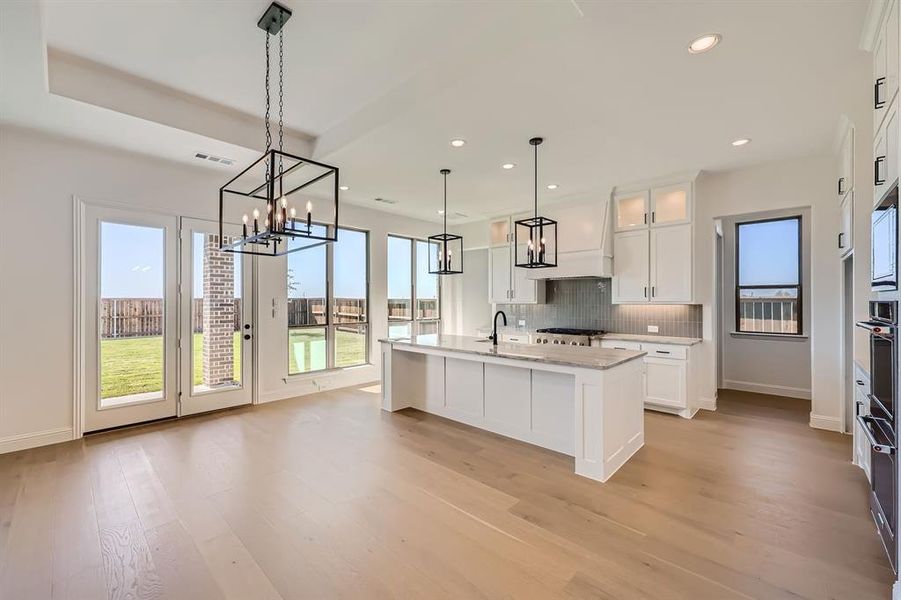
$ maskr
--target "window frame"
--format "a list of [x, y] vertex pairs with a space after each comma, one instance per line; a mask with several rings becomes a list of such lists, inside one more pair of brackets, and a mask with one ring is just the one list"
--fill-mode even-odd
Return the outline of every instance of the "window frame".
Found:
[[[428, 247], [428, 240], [425, 238], [395, 234], [387, 234], [386, 241], [386, 250], [388, 238], [407, 240], [410, 244], [410, 267], [411, 283], [410, 287], [411, 309], [411, 319], [388, 319], [388, 326], [389, 330], [392, 323], [410, 323], [411, 336], [420, 335], [419, 327], [421, 323], [435, 323], [440, 331], [443, 310], [442, 293], [442, 282], [440, 276], [435, 275], [437, 282], [437, 297], [438, 309], [436, 318], [422, 319], [417, 317], [417, 274], [416, 270], [417, 264], [417, 242], [421, 242]], [[391, 298], [386, 298], [386, 311], [387, 309], [387, 300]], [[388, 274], [386, 268], [386, 279]], [[390, 263], [387, 268], [390, 269]]]
[[[325, 313], [326, 321], [322, 324], [295, 326], [287, 325], [288, 340], [286, 355], [286, 369], [289, 378], [303, 377], [315, 373], [356, 368], [363, 366], [371, 365], [371, 314], [372, 308], [370, 299], [371, 291], [371, 259], [370, 230], [342, 225], [337, 228], [338, 242], [324, 244], [326, 253], [325, 260]], [[366, 320], [354, 323], [335, 323], [334, 312], [335, 303], [334, 288], [334, 274], [335, 259], [334, 243], [340, 243], [340, 230], [362, 233], [365, 237], [365, 290]], [[325, 368], [291, 373], [290, 366], [290, 331], [306, 329], [325, 329], [326, 363]], [[350, 325], [365, 327], [365, 354], [363, 362], [353, 365], [337, 366], [337, 327]], [[285, 262], [285, 277], [286, 283], [288, 277], [288, 258]], [[285, 256], [302, 256], [302, 251]], [[286, 304], [290, 299], [286, 291]]]
[[[804, 337], [804, 296], [803, 292], [804, 284], [803, 261], [803, 225], [802, 214], [735, 222], [735, 256], [734, 279], [734, 291], [735, 311], [734, 320], [735, 332], [740, 334], [788, 337]], [[740, 285], [740, 226], [791, 220], [797, 221], [798, 273], [798, 284], [776, 284]], [[797, 319], [798, 325], [796, 333], [787, 332], [751, 331], [741, 329], [741, 289], [785, 289], [792, 288], [797, 289]]]

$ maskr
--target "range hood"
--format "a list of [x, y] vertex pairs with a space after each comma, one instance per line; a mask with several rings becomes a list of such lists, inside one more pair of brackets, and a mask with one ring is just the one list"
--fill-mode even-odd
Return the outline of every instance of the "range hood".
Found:
[[548, 206], [544, 211], [547, 217], [558, 221], [558, 229], [557, 268], [527, 269], [526, 278], [531, 280], [575, 278], [608, 278], [613, 276], [612, 251], [612, 235], [611, 206], [609, 198], [585, 200], [579, 202]]

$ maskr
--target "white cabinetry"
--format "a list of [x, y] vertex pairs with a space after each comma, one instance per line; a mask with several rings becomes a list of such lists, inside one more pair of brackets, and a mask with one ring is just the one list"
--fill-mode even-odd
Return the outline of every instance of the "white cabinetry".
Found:
[[692, 347], [678, 345], [603, 339], [600, 347], [607, 348], [641, 351], [648, 353], [644, 356], [645, 372], [643, 388], [645, 409], [674, 413], [686, 418], [691, 418], [697, 411], [697, 402], [693, 401], [696, 390], [696, 360], [692, 360]]
[[648, 294], [650, 267], [649, 257], [650, 253], [648, 231], [643, 230], [614, 234], [614, 270], [612, 298], [614, 302], [648, 302]]
[[[871, 476], [870, 465], [870, 444], [867, 437], [862, 431], [862, 427], [855, 418], [853, 429], [853, 462], [864, 470], [869, 480]], [[854, 387], [855, 405], [855, 415], [869, 415], [869, 400], [867, 396], [870, 389], [869, 379], [864, 371], [855, 365], [855, 383]]]
[[692, 226], [688, 224], [676, 226], [650, 229], [650, 298], [651, 302], [690, 303], [692, 298]]
[[888, 5], [887, 13], [878, 30], [873, 51], [874, 57], [874, 85], [873, 89], [874, 111], [874, 130], [878, 129], [887, 115], [887, 110], [897, 94], [899, 79], [899, 18], [898, 1], [890, 1]]
[[615, 229], [613, 248], [613, 290], [612, 299], [614, 303], [690, 303], [693, 299], [693, 203], [691, 182], [680, 182], [631, 193], [615, 193], [613, 197]]
[[512, 304], [532, 304], [544, 302], [545, 282], [527, 279], [526, 269], [514, 268], [515, 261], [513, 228], [514, 216], [489, 221], [489, 302], [495, 304], [499, 303]]
[[842, 201], [841, 206], [840, 229], [837, 238], [837, 246], [840, 256], [843, 257], [849, 254], [853, 248], [853, 202], [854, 192], [847, 192]]
[[853, 189], [854, 181], [853, 173], [854, 169], [853, 150], [854, 152], [854, 130], [853, 126], [848, 126], [843, 137], [839, 151], [839, 167], [836, 184], [836, 192], [840, 201]]

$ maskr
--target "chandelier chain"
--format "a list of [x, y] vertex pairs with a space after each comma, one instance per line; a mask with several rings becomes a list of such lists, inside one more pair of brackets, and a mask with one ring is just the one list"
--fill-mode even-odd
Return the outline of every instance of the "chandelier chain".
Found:
[[266, 151], [268, 152], [271, 147], [272, 138], [270, 128], [270, 42], [268, 32], [265, 32], [266, 39], [265, 46], [265, 117]]

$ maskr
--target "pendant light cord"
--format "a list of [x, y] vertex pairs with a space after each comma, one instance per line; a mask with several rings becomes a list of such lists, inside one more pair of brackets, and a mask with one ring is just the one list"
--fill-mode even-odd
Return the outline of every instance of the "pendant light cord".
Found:
[[443, 173], [444, 177], [444, 211], [443, 215], [444, 229], [444, 233], [446, 237], [447, 231], [447, 173]]
[[538, 204], [538, 197], [537, 193], [538, 185], [537, 181], [538, 177], [538, 145], [536, 144], [532, 147], [534, 147], [534, 215], [537, 220], [538, 214], [537, 208]]

